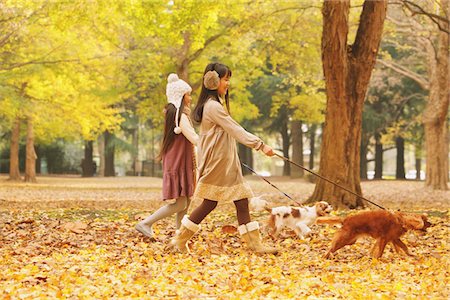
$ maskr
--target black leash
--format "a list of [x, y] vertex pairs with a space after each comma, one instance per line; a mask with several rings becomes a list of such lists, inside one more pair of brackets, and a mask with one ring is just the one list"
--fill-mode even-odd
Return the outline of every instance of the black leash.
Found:
[[267, 179], [260, 175], [250, 167], [244, 163], [241, 162], [241, 164], [253, 173], [279, 191], [285, 196], [297, 204], [297, 205], [302, 206], [299, 202], [296, 201], [290, 196], [281, 190], [273, 184], [267, 180]]
[[294, 162], [283, 156], [276, 153], [275, 154], [275, 155], [282, 159], [287, 161], [292, 164], [326, 181], [345, 190], [346, 191], [366, 201], [384, 210], [386, 210], [387, 209], [377, 204], [358, 194], [343, 186], [336, 183], [331, 180], [324, 177], [316, 173], [301, 165]]

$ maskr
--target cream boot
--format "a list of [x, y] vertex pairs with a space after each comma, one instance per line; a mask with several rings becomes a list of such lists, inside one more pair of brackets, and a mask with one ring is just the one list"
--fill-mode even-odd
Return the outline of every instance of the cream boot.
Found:
[[239, 232], [249, 248], [257, 253], [267, 253], [276, 254], [279, 250], [274, 248], [264, 246], [261, 241], [261, 238], [259, 230], [259, 225], [257, 221], [253, 221], [239, 226], [238, 229]]
[[190, 220], [189, 219], [187, 215], [185, 215], [182, 220], [180, 229], [177, 232], [176, 236], [170, 241], [169, 248], [174, 248], [184, 253], [185, 252], [189, 252], [189, 249], [187, 245], [188, 240], [200, 229], [200, 225], [194, 223]]

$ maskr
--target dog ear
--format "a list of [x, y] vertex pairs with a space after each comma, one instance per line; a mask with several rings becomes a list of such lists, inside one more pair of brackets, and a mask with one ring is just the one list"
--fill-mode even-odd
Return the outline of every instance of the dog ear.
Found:
[[414, 214], [401, 214], [402, 223], [402, 227], [405, 229], [421, 230], [422, 229], [425, 227], [425, 223], [422, 217], [422, 216]]

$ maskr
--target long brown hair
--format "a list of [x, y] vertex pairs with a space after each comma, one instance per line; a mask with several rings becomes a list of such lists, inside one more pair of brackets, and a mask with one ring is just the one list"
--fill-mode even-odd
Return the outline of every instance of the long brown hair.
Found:
[[[203, 112], [204, 106], [207, 100], [211, 98], [216, 99], [214, 100], [219, 101], [219, 96], [217, 90], [210, 90], [205, 87], [203, 83], [203, 76], [202, 79], [202, 88], [196, 105], [193, 112], [193, 118], [196, 123], [201, 123], [203, 116]], [[227, 77], [231, 77], [232, 73], [230, 69], [226, 65], [219, 63], [211, 63], [207, 65], [203, 74], [204, 75], [209, 71], [215, 71], [219, 74], [219, 78]], [[226, 106], [229, 113], [230, 113], [229, 100], [229, 95], [227, 90], [225, 97]]]
[[[165, 118], [164, 133], [161, 150], [158, 156], [157, 155], [157, 160], [162, 160], [163, 155], [165, 155], [170, 149], [177, 135], [174, 131], [175, 125], [176, 108], [171, 102], [165, 106], [164, 112], [165, 110]], [[181, 118], [184, 108], [184, 95], [179, 109], [178, 123], [180, 123]]]

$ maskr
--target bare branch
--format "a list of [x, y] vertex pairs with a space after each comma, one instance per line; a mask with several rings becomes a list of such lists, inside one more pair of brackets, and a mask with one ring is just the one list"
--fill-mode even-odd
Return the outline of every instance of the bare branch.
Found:
[[396, 72], [413, 80], [419, 84], [423, 89], [428, 90], [429, 88], [429, 81], [425, 78], [418, 74], [404, 67], [393, 62], [389, 62], [382, 59], [377, 59], [377, 62], [379, 62], [386, 67]]
[[[438, 26], [439, 30], [444, 32], [450, 35], [450, 31], [446, 28], [450, 22], [448, 16], [446, 17], [442, 16], [426, 11], [420, 6], [419, 5], [408, 0], [402, 0], [402, 1], [407, 9], [411, 12], [413, 16], [416, 15], [423, 15], [427, 16], [430, 20]], [[442, 22], [447, 25], [443, 26], [442, 26], [441, 22]]]

